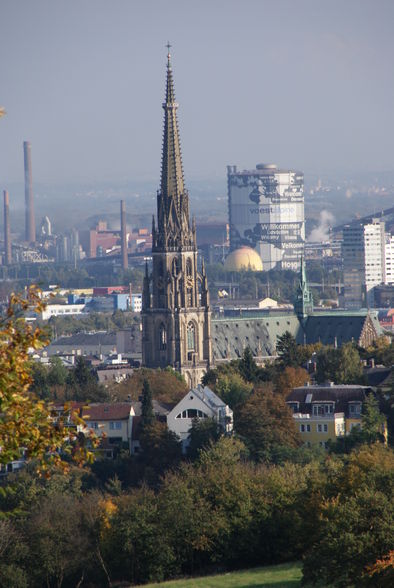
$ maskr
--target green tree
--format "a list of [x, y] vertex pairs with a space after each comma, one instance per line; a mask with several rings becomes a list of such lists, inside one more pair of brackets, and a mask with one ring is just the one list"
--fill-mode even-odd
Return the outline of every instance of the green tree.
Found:
[[[324, 509], [320, 535], [313, 548], [305, 558], [303, 572], [304, 582], [317, 583], [321, 585], [343, 588], [365, 585], [366, 567], [389, 552], [394, 543], [394, 505], [391, 497], [382, 492], [367, 488], [363, 488], [354, 495], [339, 501], [335, 498], [328, 502]], [[380, 584], [370, 584], [376, 586]]]
[[89, 366], [85, 358], [78, 355], [74, 369], [69, 372], [67, 378], [67, 388], [66, 392], [68, 399], [82, 401], [104, 402], [108, 400], [108, 394], [104, 387], [99, 383], [97, 377]]
[[32, 382], [30, 390], [42, 399], [55, 400], [59, 397], [63, 397], [66, 382], [69, 375], [67, 369], [63, 364], [59, 357], [51, 357], [48, 365], [37, 362], [32, 362], [31, 369]]
[[364, 445], [350, 454], [340, 467], [332, 471], [317, 503], [318, 514], [314, 540], [304, 559], [304, 583], [344, 588], [350, 586], [381, 586], [369, 580], [367, 569], [389, 553], [394, 543], [394, 504], [392, 498], [394, 491], [394, 451], [379, 443], [369, 446]]
[[283, 335], [277, 337], [277, 343], [276, 347], [279, 358], [280, 364], [285, 367], [296, 367], [301, 365], [307, 359], [304, 354], [302, 346], [297, 344], [295, 337], [287, 330]]
[[115, 502], [115, 509], [109, 519], [101, 539], [101, 546], [105, 560], [108, 564], [110, 578], [114, 580], [127, 581], [133, 584], [140, 584], [144, 582], [164, 580], [170, 572], [173, 556], [159, 527], [158, 501], [154, 493], [145, 486], [140, 489], [134, 490], [127, 495], [119, 497]]
[[37, 362], [33, 362], [31, 366], [31, 374], [32, 382], [30, 388], [30, 390], [40, 398], [43, 399], [50, 399], [50, 394], [49, 371], [47, 366]]
[[383, 429], [385, 422], [385, 418], [379, 409], [379, 402], [371, 392], [367, 397], [363, 405], [362, 412], [361, 428], [364, 440], [369, 443], [373, 443], [377, 441], [384, 442]]
[[192, 420], [192, 426], [189, 433], [189, 439], [188, 454], [190, 458], [194, 459], [198, 457], [200, 451], [207, 448], [212, 442], [216, 442], [220, 438], [221, 434], [220, 428], [217, 422], [213, 419], [199, 419], [197, 418]]
[[179, 438], [171, 431], [169, 431], [165, 423], [155, 420], [151, 424], [144, 427], [140, 433], [140, 441], [141, 451], [138, 457], [138, 461], [144, 468], [143, 473], [143, 477], [146, 481], [154, 486], [157, 485], [160, 478], [167, 469], [174, 467], [178, 464], [182, 456], [182, 448]]
[[224, 373], [218, 372], [216, 384], [213, 388], [216, 393], [230, 408], [234, 410], [245, 402], [249, 398], [252, 391], [252, 383], [246, 382], [236, 371], [230, 372]]
[[28, 576], [23, 563], [28, 552], [28, 548], [20, 533], [17, 529], [13, 521], [0, 517], [0, 588], [28, 588]]
[[328, 347], [323, 347], [317, 354], [317, 365], [316, 380], [320, 383], [327, 381], [332, 381], [337, 384], [355, 384], [363, 382], [363, 372], [359, 353], [353, 344], [349, 342], [337, 349]]
[[141, 408], [141, 428], [144, 428], [152, 424], [154, 420], [154, 416], [152, 400], [152, 393], [149, 381], [145, 379], [143, 383], [142, 395]]
[[60, 358], [55, 356], [50, 358], [49, 366], [48, 381], [49, 386], [62, 386], [66, 384], [68, 373], [67, 369], [62, 362]]
[[234, 428], [237, 434], [241, 436], [250, 452], [251, 457], [257, 461], [272, 460], [275, 450], [279, 447], [297, 447], [300, 443], [300, 439], [295, 427], [294, 420], [290, 411], [283, 398], [274, 393], [270, 384], [255, 389], [253, 393], [234, 415]]
[[238, 369], [240, 374], [246, 382], [255, 382], [257, 377], [258, 372], [258, 368], [253, 356], [250, 346], [247, 346], [244, 351], [242, 357], [238, 363]]
[[[172, 558], [170, 569], [172, 574], [191, 574], [196, 572], [202, 564], [209, 560], [209, 555], [214, 548], [219, 526], [218, 518], [214, 512], [209, 508], [209, 504], [205, 497], [199, 490], [192, 476], [193, 471], [190, 465], [184, 465], [179, 473], [169, 472], [165, 475], [160, 492], [159, 508], [158, 515], [160, 522], [160, 531], [165, 539], [165, 544], [169, 547]], [[176, 511], [176, 520], [173, 518]]]
[[61, 494], [55, 494], [41, 500], [39, 504], [30, 513], [24, 529], [29, 546], [29, 566], [31, 578], [35, 584], [41, 586], [46, 585], [60, 588], [67, 579], [75, 585], [84, 577], [87, 568], [91, 566], [92, 552], [88, 533], [82, 524], [80, 504], [74, 497]]

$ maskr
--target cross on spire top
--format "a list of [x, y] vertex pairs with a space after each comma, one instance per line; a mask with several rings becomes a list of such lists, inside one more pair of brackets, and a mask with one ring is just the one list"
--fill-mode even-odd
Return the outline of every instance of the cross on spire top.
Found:
[[168, 41], [166, 45], [167, 49], [167, 54], [168, 62], [170, 61], [171, 53], [170, 55], [170, 50], [172, 46], [169, 41]]

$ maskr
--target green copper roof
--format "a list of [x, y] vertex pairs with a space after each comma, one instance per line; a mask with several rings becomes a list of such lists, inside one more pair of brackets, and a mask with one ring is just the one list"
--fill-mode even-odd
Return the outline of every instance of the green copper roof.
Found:
[[227, 317], [212, 319], [212, 349], [214, 360], [235, 359], [241, 357], [244, 349], [249, 346], [255, 356], [265, 357], [276, 354], [276, 348], [277, 338], [288, 331], [294, 336], [299, 344], [320, 342], [326, 345], [336, 345], [340, 346], [344, 343], [354, 341], [357, 345], [367, 321], [371, 321], [371, 325], [377, 337], [383, 333], [375, 313], [366, 311], [334, 311], [330, 312], [315, 313], [306, 317], [305, 321], [300, 320], [295, 313], [279, 314], [271, 313], [267, 316]]
[[273, 316], [260, 316], [256, 318], [250, 317], [245, 318], [239, 317], [213, 319], [211, 329], [213, 358], [216, 360], [241, 357], [244, 349], [249, 346], [255, 356], [270, 356], [276, 354], [276, 349], [277, 337], [283, 335], [287, 330], [302, 343], [301, 325], [295, 314], [281, 315]]

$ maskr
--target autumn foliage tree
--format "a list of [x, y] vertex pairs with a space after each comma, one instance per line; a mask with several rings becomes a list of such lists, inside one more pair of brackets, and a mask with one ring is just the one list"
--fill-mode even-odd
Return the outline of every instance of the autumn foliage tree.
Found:
[[137, 401], [143, 387], [144, 381], [148, 382], [152, 391], [152, 398], [160, 402], [177, 403], [185, 395], [188, 390], [186, 383], [182, 375], [169, 367], [162, 369], [151, 369], [143, 367], [134, 371], [131, 377], [119, 384], [115, 384], [110, 390], [113, 399], [117, 401], [124, 401], [130, 398], [134, 401]]
[[392, 450], [379, 443], [371, 446], [363, 446], [351, 454], [344, 466], [331, 479], [324, 499], [320, 504], [320, 521], [317, 527], [317, 535], [313, 544], [304, 557], [303, 580], [306, 585], [314, 584], [342, 588], [350, 586], [373, 586], [382, 587], [388, 585], [380, 581], [390, 572], [385, 565], [389, 560], [394, 541], [394, 503], [392, 499], [394, 491], [394, 455]]
[[[25, 296], [11, 295], [6, 315], [0, 327], [0, 464], [6, 464], [13, 460], [20, 458], [22, 449], [28, 459], [36, 459], [40, 464], [42, 470], [46, 470], [50, 464], [67, 466], [61, 455], [72, 454], [75, 460], [81, 462], [86, 458], [92, 458], [91, 454], [78, 444], [77, 435], [64, 428], [61, 418], [55, 427], [51, 406], [30, 391], [32, 380], [29, 353], [31, 349], [39, 349], [48, 343], [40, 329], [25, 320], [25, 311], [33, 309], [37, 312], [41, 312], [44, 306], [40, 298], [39, 291], [36, 287], [29, 287]], [[79, 418], [75, 415], [76, 423]]]
[[283, 396], [285, 400], [287, 397], [294, 388], [306, 385], [307, 382], [310, 382], [310, 377], [308, 373], [304, 368], [296, 366], [296, 367], [288, 366], [282, 371], [278, 372], [275, 378], [275, 391]]
[[300, 439], [295, 427], [294, 420], [290, 411], [283, 398], [275, 393], [270, 385], [266, 384], [255, 389], [250, 397], [235, 414], [234, 428], [241, 437], [249, 450], [252, 458], [258, 461], [270, 460], [274, 449], [278, 447], [296, 447], [300, 445]]

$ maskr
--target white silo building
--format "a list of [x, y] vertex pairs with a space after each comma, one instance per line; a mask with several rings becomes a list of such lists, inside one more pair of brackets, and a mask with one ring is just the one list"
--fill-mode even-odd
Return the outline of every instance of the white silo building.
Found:
[[304, 250], [305, 236], [304, 195], [304, 177], [302, 172], [291, 170], [279, 169], [275, 164], [258, 164], [254, 170], [248, 170], [238, 171], [236, 166], [227, 166], [228, 186], [228, 196], [230, 235], [230, 249], [234, 250], [244, 246], [253, 247], [260, 255], [264, 270], [277, 269], [288, 269], [296, 271], [300, 268], [300, 260]]

